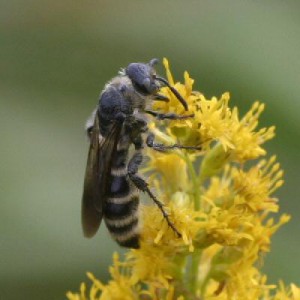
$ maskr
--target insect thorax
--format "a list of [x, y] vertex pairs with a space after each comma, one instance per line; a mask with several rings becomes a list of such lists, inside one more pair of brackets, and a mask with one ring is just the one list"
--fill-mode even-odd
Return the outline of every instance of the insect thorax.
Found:
[[133, 85], [131, 80], [125, 75], [120, 75], [115, 77], [112, 80], [106, 84], [102, 94], [107, 91], [112, 91], [110, 90], [115, 89], [122, 95], [124, 103], [124, 104], [128, 104], [132, 111], [135, 109], [143, 110], [151, 104], [151, 100], [153, 99], [153, 95], [143, 95], [137, 92]]

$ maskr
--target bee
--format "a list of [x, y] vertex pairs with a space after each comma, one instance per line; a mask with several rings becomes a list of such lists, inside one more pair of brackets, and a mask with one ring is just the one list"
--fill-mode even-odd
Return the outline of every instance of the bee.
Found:
[[[86, 128], [90, 143], [85, 174], [82, 202], [82, 224], [83, 232], [86, 237], [93, 237], [98, 230], [102, 217], [113, 239], [121, 246], [131, 248], [139, 248], [140, 225], [139, 218], [139, 191], [145, 192], [151, 198], [161, 211], [169, 226], [180, 236], [180, 234], [171, 221], [162, 204], [153, 193], [145, 179], [138, 174], [138, 169], [143, 160], [143, 148], [147, 146], [159, 151], [163, 151], [175, 148], [182, 148], [189, 149], [195, 147], [183, 146], [177, 144], [169, 146], [155, 143], [154, 135], [148, 131], [146, 114], [149, 114], [160, 120], [169, 119], [186, 119], [193, 115], [178, 115], [171, 113], [163, 114], [149, 109], [153, 101], [168, 101], [169, 99], [159, 93], [160, 87], [167, 86], [187, 111], [189, 106], [176, 89], [172, 87], [166, 79], [157, 75], [154, 68], [159, 60], [153, 59], [148, 63], [131, 63], [109, 82], [105, 86], [100, 95], [99, 103], [87, 123]], [[130, 148], [135, 150], [130, 158]], [[149, 134], [144, 138], [145, 133]]]

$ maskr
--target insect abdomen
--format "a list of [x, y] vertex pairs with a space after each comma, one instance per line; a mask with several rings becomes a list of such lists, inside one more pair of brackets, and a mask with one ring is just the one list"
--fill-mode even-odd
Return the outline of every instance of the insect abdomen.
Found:
[[138, 218], [139, 196], [137, 189], [129, 182], [127, 175], [127, 164], [126, 166], [127, 151], [122, 150], [118, 150], [112, 163], [110, 186], [107, 199], [104, 204], [104, 218], [106, 225], [112, 236], [122, 247], [139, 248], [139, 222]]

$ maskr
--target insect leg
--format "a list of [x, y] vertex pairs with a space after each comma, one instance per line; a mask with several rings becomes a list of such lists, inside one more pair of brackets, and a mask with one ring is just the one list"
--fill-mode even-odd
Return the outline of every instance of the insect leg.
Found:
[[145, 112], [153, 116], [159, 120], [163, 120], [167, 119], [172, 120], [182, 120], [194, 117], [194, 114], [184, 115], [180, 115], [173, 113], [160, 113], [155, 111], [149, 110], [145, 110]]
[[165, 145], [161, 143], [156, 143], [154, 142], [155, 136], [153, 133], [149, 133], [149, 134], [146, 139], [146, 145], [151, 148], [157, 151], [163, 151], [175, 149], [182, 149], [197, 150], [201, 150], [201, 147], [199, 146], [186, 146], [178, 144], [169, 145]]
[[128, 164], [128, 175], [130, 179], [137, 188], [142, 191], [148, 194], [149, 196], [154, 202], [160, 210], [163, 216], [164, 217], [168, 224], [176, 234], [177, 234], [179, 238], [181, 235], [169, 218], [168, 214], [167, 213], [164, 209], [164, 207], [163, 203], [158, 200], [152, 192], [149, 187], [148, 183], [138, 174], [137, 174], [139, 166], [142, 163], [143, 157], [140, 151], [136, 151], [132, 158], [130, 160]]

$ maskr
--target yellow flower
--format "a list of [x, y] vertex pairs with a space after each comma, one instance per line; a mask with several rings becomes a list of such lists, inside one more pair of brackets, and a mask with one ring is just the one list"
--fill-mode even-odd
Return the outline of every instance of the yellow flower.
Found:
[[294, 283], [287, 287], [281, 282], [277, 285], [268, 283], [267, 278], [257, 267], [262, 260], [262, 254], [270, 251], [271, 238], [276, 231], [291, 218], [287, 215], [282, 214], [277, 222], [271, 214], [279, 212], [279, 202], [272, 194], [283, 184], [283, 173], [275, 156], [251, 163], [251, 167], [246, 167], [246, 161], [257, 159], [266, 154], [263, 144], [274, 136], [275, 126], [258, 129], [259, 118], [264, 109], [263, 103], [255, 102], [244, 117], [240, 117], [237, 107], [231, 108], [229, 104], [230, 97], [229, 93], [208, 99], [201, 93], [193, 90], [194, 81], [186, 71], [184, 75], [184, 83], [176, 82], [171, 73], [168, 61], [164, 58], [167, 80], [186, 100], [190, 109], [186, 113], [182, 106], [168, 88], [162, 88], [160, 92], [169, 98], [169, 102], [158, 102], [153, 105], [155, 110], [191, 116], [181, 120], [170, 120], [159, 123], [153, 119], [149, 125], [149, 130], [153, 132], [159, 142], [169, 145], [178, 144], [193, 146], [201, 146], [201, 150], [191, 150], [175, 149], [161, 153], [148, 148], [147, 153], [149, 160], [143, 171], [148, 177], [148, 181], [156, 196], [164, 205], [165, 212], [180, 236], [171, 228], [159, 208], [154, 205], [142, 205], [140, 218], [142, 223], [142, 229], [139, 249], [129, 250], [121, 261], [118, 255], [114, 254], [113, 264], [110, 268], [111, 280], [105, 284], [88, 272], [88, 276], [92, 283], [89, 289], [82, 283], [79, 293], [66, 293], [69, 300], [104, 300], [135, 299], [148, 300], [152, 299], [165, 300], [201, 299], [206, 300], [300, 300], [300, 289]]
[[[229, 152], [233, 160], [243, 162], [250, 159], [254, 159], [266, 153], [261, 146], [264, 142], [274, 137], [274, 133], [275, 127], [263, 128], [255, 132], [258, 125], [258, 119], [264, 109], [264, 105], [256, 101], [247, 114], [240, 120], [237, 107], [230, 109], [229, 104], [230, 96], [228, 92], [223, 94], [218, 100], [215, 96], [208, 100], [202, 93], [192, 91], [192, 87], [194, 82], [189, 76], [188, 72], [184, 72], [185, 84], [175, 83], [174, 86], [178, 91], [186, 100], [189, 106], [189, 113], [194, 113], [194, 118], [183, 120], [177, 120], [169, 122], [168, 126], [175, 139], [187, 145], [201, 145], [204, 151], [210, 148], [211, 143], [217, 141], [221, 143], [225, 152]], [[183, 114], [184, 112], [182, 107], [174, 95], [166, 88], [162, 88], [161, 92], [170, 99], [170, 102], [164, 103], [155, 103], [154, 108], [163, 111], [174, 112], [178, 114]], [[164, 64], [167, 71], [167, 77], [170, 82], [174, 82], [169, 66], [168, 60], [164, 59]]]
[[232, 173], [231, 175], [233, 179], [234, 191], [236, 195], [235, 201], [241, 205], [246, 205], [250, 209], [257, 211], [268, 210], [266, 211], [278, 212], [278, 204], [276, 198], [270, 198], [270, 194], [271, 194], [278, 188], [283, 184], [282, 175], [283, 177], [283, 172], [280, 168], [279, 163], [274, 164], [276, 157], [272, 156], [268, 161], [264, 160], [260, 162], [257, 166], [253, 167], [247, 172], [234, 168], [232, 169]]
[[233, 159], [240, 162], [243, 162], [247, 160], [254, 159], [266, 154], [266, 151], [260, 146], [265, 142], [273, 138], [275, 134], [275, 127], [263, 128], [256, 132], [254, 131], [258, 125], [258, 119], [264, 109], [264, 105], [259, 103], [260, 102], [255, 102], [248, 113], [239, 122], [238, 117], [238, 113], [237, 109], [234, 109], [232, 119], [235, 120], [232, 124], [232, 131], [231, 140], [234, 147], [233, 155]]
[[[144, 169], [144, 171], [153, 171], [157, 174], [158, 171], [161, 176], [161, 186], [165, 186], [164, 195], [170, 195], [176, 190], [182, 191], [186, 189], [188, 185], [187, 166], [185, 160], [181, 157], [175, 153], [163, 153], [151, 151], [148, 151], [150, 160], [151, 161], [147, 168]], [[150, 183], [152, 178], [150, 177]]]

